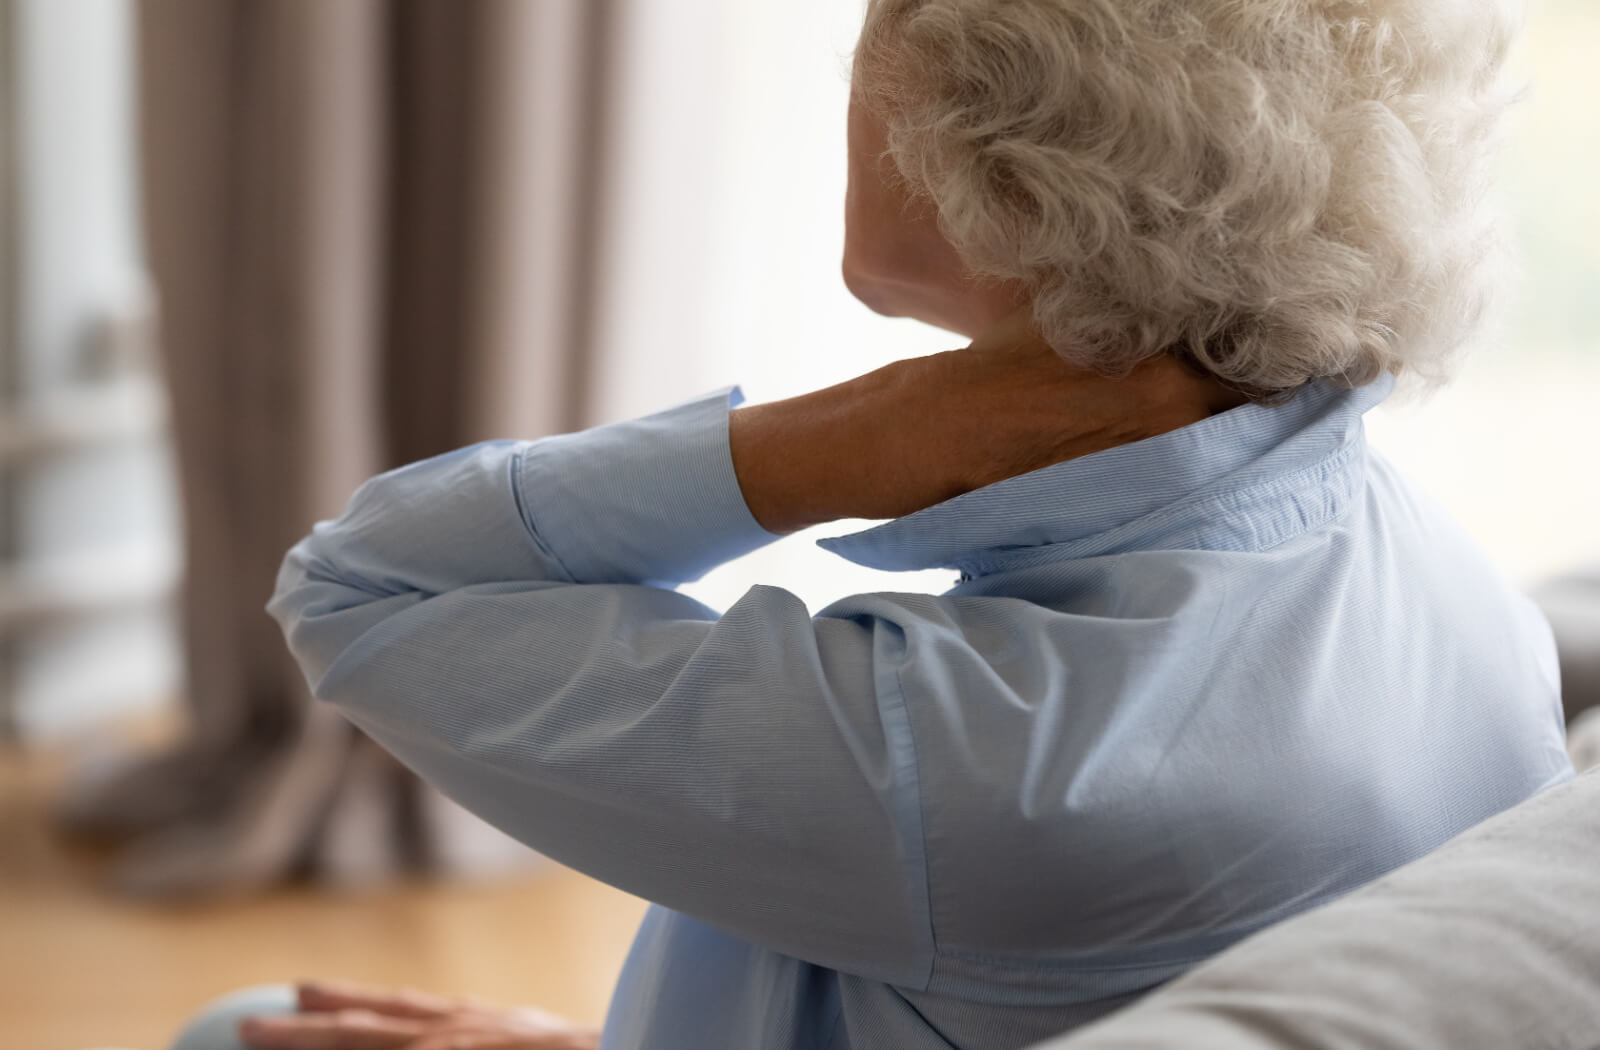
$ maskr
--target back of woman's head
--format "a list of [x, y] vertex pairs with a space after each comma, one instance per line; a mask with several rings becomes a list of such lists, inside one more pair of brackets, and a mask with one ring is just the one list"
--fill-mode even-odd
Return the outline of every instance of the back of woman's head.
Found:
[[1264, 397], [1321, 377], [1362, 385], [1385, 371], [1434, 379], [1479, 326], [1494, 283], [1495, 227], [1484, 201], [1493, 135], [1506, 101], [1499, 75], [1519, 18], [1512, 0], [871, 0], [856, 64], [857, 95], [888, 127], [890, 155], [913, 193], [932, 200], [943, 231], [976, 274], [1024, 283], [1047, 341], [1069, 360], [1114, 374], [1162, 351], [1178, 351], [1230, 384]]

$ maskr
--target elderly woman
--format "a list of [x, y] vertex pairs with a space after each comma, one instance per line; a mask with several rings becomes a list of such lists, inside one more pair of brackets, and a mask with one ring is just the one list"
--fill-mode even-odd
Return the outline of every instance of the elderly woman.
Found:
[[[652, 901], [601, 1036], [547, 1017], [346, 989], [304, 988], [300, 1015], [245, 1024], [250, 1045], [734, 1050], [869, 1047], [1010, 1050], [1097, 1018], [1254, 932], [1361, 886], [1499, 811], [1570, 777], [1549, 629], [1450, 520], [1365, 444], [1361, 417], [1402, 378], [1435, 379], [1477, 326], [1490, 287], [1491, 228], [1479, 206], [1511, 16], [1488, 0], [873, 0], [855, 61], [844, 278], [870, 307], [957, 331], [972, 343], [792, 400], [742, 409], [727, 391], [637, 421], [541, 441], [485, 443], [377, 477], [288, 554], [271, 608], [316, 692], [452, 797], [549, 856]], [[858, 594], [813, 615], [789, 592], [758, 586], [720, 616], [672, 588], [798, 527], [848, 517], [895, 519], [823, 546], [881, 570], [946, 567], [961, 574], [947, 594]]]

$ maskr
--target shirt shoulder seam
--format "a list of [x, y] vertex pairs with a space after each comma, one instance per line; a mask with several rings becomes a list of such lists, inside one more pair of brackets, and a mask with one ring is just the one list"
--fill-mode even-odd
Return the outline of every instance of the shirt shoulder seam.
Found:
[[918, 885], [908, 887], [921, 914], [927, 937], [926, 958], [918, 963], [921, 969], [919, 990], [925, 991], [931, 983], [938, 950], [938, 941], [933, 916], [930, 869], [926, 836], [926, 816], [920, 782], [920, 763], [902, 677], [898, 667], [893, 670], [893, 695], [884, 697], [889, 706], [884, 712], [901, 731], [907, 751], [905, 757], [906, 789], [911, 797], [905, 814], [915, 825], [905, 836], [907, 846], [916, 849], [916, 856], [908, 859], [915, 865]]

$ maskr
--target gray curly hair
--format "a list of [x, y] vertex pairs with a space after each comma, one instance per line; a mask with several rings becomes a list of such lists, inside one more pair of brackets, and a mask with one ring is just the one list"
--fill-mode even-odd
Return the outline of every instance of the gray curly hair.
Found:
[[1457, 349], [1474, 338], [1496, 282], [1497, 226], [1485, 200], [1495, 131], [1508, 100], [1500, 74], [1521, 14], [1511, 0], [871, 0], [853, 71], [857, 97], [887, 125], [889, 154], [913, 195], [932, 201], [944, 232], [975, 276], [1023, 282], [1046, 340], [1069, 361], [1116, 375], [1163, 351], [1177, 351], [1221, 380], [1258, 397], [1272, 397], [1320, 377], [1360, 386], [1386, 372], [1438, 380]]

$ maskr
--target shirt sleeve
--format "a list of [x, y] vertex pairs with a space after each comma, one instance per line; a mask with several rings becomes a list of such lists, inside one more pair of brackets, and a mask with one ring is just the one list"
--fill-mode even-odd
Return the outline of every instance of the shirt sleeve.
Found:
[[442, 791], [517, 839], [582, 872], [791, 956], [910, 988], [926, 983], [932, 955], [914, 749], [897, 680], [904, 635], [883, 615], [812, 618], [799, 598], [778, 588], [756, 587], [722, 616], [670, 588], [775, 538], [754, 521], [744, 504], [727, 447], [727, 411], [737, 392], [726, 392], [644, 419], [545, 440], [480, 444], [380, 475], [358, 489], [340, 519], [320, 524], [288, 553], [269, 607], [315, 692]]

